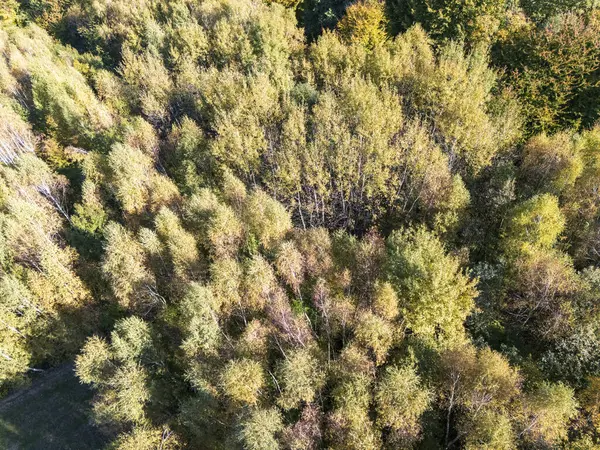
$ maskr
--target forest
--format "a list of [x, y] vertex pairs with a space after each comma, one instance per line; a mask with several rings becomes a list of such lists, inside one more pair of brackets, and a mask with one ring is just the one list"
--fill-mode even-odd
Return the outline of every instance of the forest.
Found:
[[469, 450], [600, 450], [600, 1], [591, 0], [0, 0], [0, 398], [28, 385], [35, 374], [72, 361], [79, 381], [93, 390], [92, 419], [111, 436], [110, 450], [318, 450], [422, 449]]

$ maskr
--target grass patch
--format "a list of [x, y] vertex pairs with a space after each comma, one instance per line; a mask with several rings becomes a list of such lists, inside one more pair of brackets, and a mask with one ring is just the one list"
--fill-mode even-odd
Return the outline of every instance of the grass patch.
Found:
[[0, 401], [0, 448], [8, 450], [84, 450], [91, 449], [98, 450], [104, 448], [109, 440], [92, 424], [90, 407], [91, 391], [79, 383], [72, 370], [72, 366], [67, 366], [36, 379], [28, 389], [14, 394]]

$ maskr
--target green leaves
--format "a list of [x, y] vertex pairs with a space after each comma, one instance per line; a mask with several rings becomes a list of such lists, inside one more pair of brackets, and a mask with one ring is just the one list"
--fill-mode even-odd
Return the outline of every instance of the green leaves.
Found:
[[387, 277], [398, 293], [401, 314], [406, 319], [406, 326], [416, 334], [428, 339], [438, 339], [443, 343], [459, 342], [464, 339], [463, 323], [473, 307], [473, 301], [477, 293], [474, 282], [462, 272], [458, 258], [446, 254], [442, 242], [434, 235], [422, 228], [394, 232], [388, 239], [387, 244], [388, 252]]
[[[33, 18], [56, 34], [13, 20], [14, 5], [0, 11], [0, 390], [22, 380], [29, 369], [66, 360], [81, 346], [75, 365], [80, 380], [93, 386], [95, 417], [118, 435], [114, 448], [317, 449], [443, 448], [502, 449], [561, 446], [570, 436], [584, 446], [597, 414], [595, 377], [598, 331], [596, 263], [600, 260], [600, 133], [579, 128], [592, 123], [597, 114], [597, 13], [568, 14], [537, 25], [502, 0], [408, 0], [381, 2], [305, 1], [297, 12], [293, 0], [190, 0], [44, 0], [28, 7]], [[586, 410], [580, 415], [573, 391], [592, 380], [582, 397]], [[307, 44], [293, 14], [298, 13], [310, 38], [336, 26]], [[405, 32], [391, 38], [384, 29], [388, 21]], [[56, 39], [67, 41], [87, 55], [60, 45]]]
[[524, 423], [526, 426], [523, 432], [524, 437], [530, 441], [543, 443], [547, 445], [552, 445], [566, 438], [568, 421], [574, 417], [577, 413], [578, 404], [574, 397], [572, 389], [562, 384], [553, 384], [545, 382], [534, 389], [526, 398], [524, 402], [525, 414]]
[[530, 186], [534, 192], [544, 191], [559, 195], [573, 187], [577, 179], [583, 173], [583, 162], [578, 144], [569, 133], [563, 132], [549, 137], [544, 134], [533, 137], [526, 144], [523, 150], [523, 161], [521, 167], [523, 181], [526, 186]]
[[481, 0], [471, 1], [447, 0], [409, 0], [403, 2], [393, 1], [388, 4], [388, 15], [390, 19], [392, 32], [396, 33], [406, 30], [416, 23], [421, 23], [433, 37], [439, 40], [463, 40], [471, 44], [490, 41], [499, 27], [502, 18], [508, 8], [508, 2], [504, 0]]
[[389, 428], [400, 435], [408, 442], [417, 438], [420, 430], [420, 416], [429, 408], [432, 398], [432, 393], [422, 385], [421, 381], [414, 368], [407, 366], [401, 367], [389, 366], [386, 370], [382, 379], [377, 386], [375, 396], [378, 416], [377, 421], [382, 428]]
[[246, 448], [250, 450], [276, 450], [280, 448], [275, 435], [282, 430], [283, 426], [280, 413], [273, 409], [266, 410], [255, 410], [250, 415], [242, 424], [242, 429], [240, 434], [241, 440]]
[[185, 339], [182, 345], [186, 353], [191, 356], [199, 354], [216, 354], [222, 337], [219, 322], [220, 306], [217, 299], [213, 295], [209, 288], [193, 283], [188, 289], [187, 293], [180, 303], [179, 307], [181, 312], [182, 328], [185, 332]]
[[[220, 383], [224, 393], [231, 401], [247, 405], [255, 405], [258, 401], [265, 383], [265, 375], [261, 366], [258, 362], [247, 359], [231, 360], [225, 368], [221, 376]], [[259, 414], [258, 418], [273, 419], [272, 415], [263, 416]], [[272, 421], [268, 420], [269, 424]]]
[[291, 229], [292, 225], [290, 216], [283, 205], [272, 198], [260, 190], [254, 190], [248, 197], [244, 206], [245, 210], [244, 218], [249, 230], [266, 249], [272, 249], [281, 241], [287, 232]]
[[278, 368], [276, 375], [281, 389], [281, 394], [277, 403], [285, 410], [297, 408], [303, 404], [309, 404], [316, 400], [316, 395], [323, 386], [325, 382], [325, 374], [321, 366], [322, 362], [308, 349], [299, 349], [288, 355], [286, 359], [282, 361]]
[[117, 322], [109, 343], [95, 336], [88, 339], [76, 361], [76, 371], [82, 381], [93, 384], [99, 391], [99, 400], [93, 405], [97, 420], [108, 423], [125, 425], [130, 424], [141, 425], [148, 424], [146, 409], [151, 399], [151, 393], [149, 386], [152, 372], [161, 364], [154, 346], [149, 324], [136, 317], [131, 317]]
[[144, 263], [145, 254], [143, 248], [131, 234], [123, 227], [116, 223], [110, 223], [106, 228], [106, 246], [102, 269], [113, 289], [114, 294], [119, 300], [123, 307], [142, 310], [145, 308], [155, 306], [156, 298], [152, 297], [152, 292], [156, 289], [154, 276], [146, 267]]
[[[597, 79], [598, 64], [598, 30], [600, 26], [598, 11], [592, 8], [585, 14], [570, 13], [559, 15], [544, 25], [536, 26], [525, 18], [515, 14], [492, 52], [494, 63], [500, 67], [506, 67], [504, 81], [513, 88], [523, 104], [528, 133], [537, 132], [551, 132], [571, 127], [591, 127], [598, 116], [598, 112], [594, 105], [598, 97]], [[550, 16], [551, 10], [544, 8]]]
[[565, 221], [558, 204], [558, 199], [550, 194], [542, 194], [533, 197], [515, 206], [506, 222], [504, 234], [505, 249], [508, 253], [526, 251], [529, 247], [550, 248], [555, 244], [558, 237], [564, 229]]
[[386, 38], [385, 24], [386, 20], [384, 13], [384, 4], [374, 1], [369, 1], [352, 4], [346, 10], [344, 16], [337, 26], [337, 29], [343, 38], [348, 42], [361, 44], [368, 48], [372, 48], [384, 42]]

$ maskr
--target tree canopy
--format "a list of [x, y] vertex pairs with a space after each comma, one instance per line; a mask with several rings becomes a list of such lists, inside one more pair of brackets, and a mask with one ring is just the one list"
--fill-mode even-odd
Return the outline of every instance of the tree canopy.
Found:
[[0, 396], [28, 383], [31, 374], [73, 360], [78, 378], [93, 389], [92, 416], [113, 439], [112, 449], [460, 449], [600, 449], [600, 11], [593, 1], [415, 0], [10, 0], [0, 3]]

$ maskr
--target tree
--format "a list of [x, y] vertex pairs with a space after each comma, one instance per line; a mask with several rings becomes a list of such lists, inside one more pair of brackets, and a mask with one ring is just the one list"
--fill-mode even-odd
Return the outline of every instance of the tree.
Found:
[[199, 271], [200, 256], [197, 247], [196, 241], [192, 235], [184, 229], [179, 218], [173, 211], [164, 206], [155, 217], [155, 225], [157, 234], [165, 246], [168, 251], [175, 275], [183, 278], [192, 277]]
[[492, 59], [497, 67], [506, 67], [503, 78], [506, 84], [511, 86], [522, 101], [527, 130], [531, 132], [551, 132], [570, 127], [577, 128], [591, 126], [599, 116], [594, 106], [599, 93], [597, 85], [598, 73], [598, 29], [600, 23], [597, 9], [586, 14], [569, 13], [557, 16], [551, 21], [539, 27], [516, 14], [509, 26], [495, 45], [492, 51]]
[[238, 360], [233, 360], [228, 363], [222, 374], [220, 383], [224, 393], [232, 402], [237, 402], [251, 406], [257, 403], [260, 395], [265, 383], [264, 373], [262, 368], [259, 363], [248, 359], [242, 359]]
[[468, 3], [451, 0], [436, 0], [432, 1], [418, 0], [410, 0], [405, 2], [392, 1], [388, 3], [388, 16], [390, 17], [391, 27], [394, 34], [406, 30], [415, 23], [419, 23], [437, 40], [455, 39], [462, 40], [472, 44], [491, 41], [500, 24], [503, 17], [508, 7], [506, 0], [480, 0]]
[[131, 317], [117, 321], [109, 343], [95, 336], [88, 339], [76, 361], [76, 373], [86, 383], [94, 385], [99, 391], [99, 399], [94, 405], [94, 412], [98, 421], [106, 423], [148, 425], [147, 408], [151, 400], [151, 393], [148, 386], [152, 370], [160, 364], [148, 323], [136, 317]]
[[532, 247], [549, 248], [553, 246], [564, 228], [565, 220], [560, 210], [557, 198], [549, 193], [535, 196], [516, 205], [509, 214], [503, 233], [505, 252], [512, 254], [524, 251]]
[[570, 253], [574, 256], [575, 261], [578, 266], [584, 266], [596, 259], [597, 235], [598, 231], [593, 219], [598, 214], [598, 205], [594, 193], [596, 189], [599, 163], [598, 154], [599, 143], [598, 138], [600, 129], [596, 127], [583, 133], [579, 141], [577, 142], [580, 156], [583, 163], [583, 170], [570, 190], [565, 193], [565, 199], [563, 203], [563, 210], [567, 221], [566, 230], [569, 242], [573, 247]]
[[385, 6], [377, 1], [313, 0], [303, 2], [247, 0], [29, 0], [16, 7], [10, 0], [0, 5], [0, 394], [30, 380], [29, 374], [76, 358], [76, 375], [94, 390], [93, 416], [114, 438], [110, 448], [319, 449], [444, 448], [448, 449], [593, 448], [599, 412], [596, 377], [600, 370], [600, 273], [599, 128], [587, 129], [598, 117], [598, 11], [570, 2], [521, 1], [521, 9], [506, 0], [389, 0]]
[[43, 121], [40, 126], [51, 131], [62, 144], [94, 148], [110, 141], [110, 129], [114, 125], [113, 118], [108, 110], [94, 95], [91, 89], [86, 83], [81, 74], [71, 67], [57, 65], [54, 61], [41, 59], [31, 61], [30, 74], [32, 85], [33, 104], [39, 117]]
[[11, 22], [15, 20], [16, 14], [18, 10], [18, 4], [16, 0], [10, 0], [5, 3], [0, 9], [0, 22]]
[[260, 310], [265, 307], [277, 288], [276, 279], [271, 265], [260, 255], [256, 255], [248, 261], [245, 270], [243, 289], [244, 289], [244, 294], [242, 306], [252, 311]]
[[244, 218], [250, 233], [255, 236], [259, 243], [267, 249], [272, 249], [283, 239], [285, 235], [292, 227], [291, 219], [284, 206], [260, 190], [254, 190], [248, 197], [244, 206]]
[[571, 388], [561, 384], [543, 383], [525, 397], [523, 408], [524, 412], [524, 420], [521, 426], [520, 436], [530, 442], [548, 445], [553, 445], [565, 439], [569, 420], [575, 417], [578, 405]]
[[303, 15], [302, 19], [308, 38], [314, 40], [325, 30], [333, 29], [338, 22], [343, 16], [346, 9], [351, 3], [347, 1], [339, 0], [311, 0], [303, 7]]
[[148, 427], [135, 427], [131, 433], [121, 434], [114, 444], [115, 450], [152, 450], [158, 448], [162, 448], [166, 450], [172, 450], [180, 448], [180, 444], [174, 436], [172, 431], [167, 428], [163, 429]]
[[600, 426], [600, 379], [597, 377], [591, 377], [587, 380], [589, 385], [583, 390], [579, 396], [582, 406], [590, 416], [593, 425], [597, 430]]
[[283, 433], [282, 439], [284, 444], [295, 450], [305, 449], [312, 450], [317, 449], [321, 442], [322, 436], [321, 422], [322, 420], [322, 412], [314, 405], [308, 405], [303, 409], [299, 420], [292, 426], [286, 428]]
[[179, 305], [181, 319], [184, 324], [182, 327], [185, 332], [185, 339], [182, 345], [185, 352], [190, 355], [206, 354], [209, 355], [217, 353], [222, 339], [221, 330], [218, 317], [220, 306], [218, 302], [218, 298], [215, 298], [209, 289], [196, 283], [192, 283], [189, 287], [187, 293]]
[[289, 287], [296, 293], [300, 293], [300, 287], [304, 280], [305, 271], [304, 264], [304, 260], [302, 255], [298, 250], [292, 241], [285, 241], [280, 246], [275, 264], [279, 275], [280, 275]]
[[244, 240], [245, 229], [238, 215], [228, 205], [219, 204], [212, 212], [208, 222], [207, 237], [209, 241], [211, 251], [217, 258], [220, 257], [234, 256], [239, 250]]
[[385, 428], [389, 427], [393, 432], [399, 436], [401, 441], [410, 442], [416, 440], [421, 428], [420, 423], [421, 416], [429, 407], [433, 395], [423, 386], [419, 377], [413, 367], [407, 365], [402, 367], [393, 366], [387, 367], [384, 376], [376, 388], [375, 399], [377, 404], [378, 422], [379, 426]]
[[538, 23], [543, 23], [552, 17], [563, 13], [574, 12], [582, 12], [589, 11], [597, 7], [598, 5], [594, 0], [590, 1], [585, 0], [563, 0], [553, 1], [543, 0], [539, 1], [527, 0], [522, 0], [521, 6], [527, 15], [529, 17]]
[[133, 52], [129, 48], [125, 48], [122, 54], [122, 61], [119, 71], [130, 93], [133, 109], [141, 112], [148, 121], [156, 126], [160, 124], [167, 119], [169, 98], [172, 87], [172, 81], [160, 58], [150, 52], [140, 55]]
[[373, 294], [373, 299], [372, 306], [375, 313], [386, 320], [393, 321], [399, 314], [399, 300], [395, 290], [389, 282], [381, 282], [378, 280], [375, 285], [375, 290]]
[[346, 10], [343, 18], [337, 25], [337, 29], [345, 41], [351, 43], [356, 43], [372, 48], [380, 44], [386, 39], [384, 5], [376, 1], [352, 3]]
[[211, 157], [208, 151], [206, 139], [202, 130], [193, 120], [188, 117], [184, 117], [179, 124], [174, 125], [170, 132], [168, 140], [169, 150], [166, 156], [167, 169], [170, 175], [177, 183], [182, 193], [191, 193], [197, 191], [198, 188], [210, 185], [214, 162]]
[[[519, 372], [511, 367], [505, 357], [487, 348], [479, 350], [470, 345], [445, 350], [441, 355], [438, 369], [443, 405], [446, 412], [445, 445], [450, 446], [462, 439], [472, 443], [479, 441], [481, 445], [490, 445], [491, 441], [498, 441], [498, 445], [511, 447], [512, 436], [510, 430], [510, 426], [502, 415], [506, 408], [519, 397], [521, 378]], [[458, 435], [452, 439], [450, 434], [452, 419], [460, 411], [463, 415], [458, 420]], [[504, 420], [504, 429], [495, 430], [487, 428], [492, 417], [498, 417], [500, 421]]]
[[334, 408], [328, 418], [328, 434], [334, 448], [369, 449], [379, 448], [380, 443], [380, 437], [375, 431], [368, 414], [368, 408], [372, 398], [371, 385], [373, 381], [374, 365], [365, 352], [354, 346], [349, 346], [344, 349], [337, 362], [334, 374], [335, 386], [332, 393]]
[[67, 180], [52, 171], [49, 166], [33, 154], [34, 142], [29, 129], [23, 122], [11, 120], [10, 125], [2, 127], [9, 133], [2, 136], [3, 161], [0, 167], [0, 253], [0, 285], [2, 318], [0, 322], [1, 348], [0, 388], [4, 393], [6, 388], [23, 382], [25, 373], [39, 371], [39, 365], [61, 360], [73, 354], [96, 319], [91, 293], [77, 272], [80, 255], [63, 239], [69, 216], [66, 205]]
[[239, 263], [235, 260], [230, 258], [216, 260], [210, 267], [211, 277], [211, 290], [222, 306], [222, 310], [229, 313], [234, 309], [242, 310], [242, 298], [241, 300], [243, 277], [243, 269]]
[[[509, 94], [492, 100], [491, 94], [497, 76], [487, 65], [488, 54], [479, 46], [466, 54], [464, 49], [458, 42], [451, 42], [442, 47], [436, 67], [427, 78], [420, 80], [423, 90], [415, 95], [415, 104], [432, 115], [434, 124], [441, 134], [438, 138], [443, 149], [450, 154], [456, 153], [460, 157], [465, 168], [464, 172], [475, 174], [488, 165], [498, 151], [505, 149], [519, 137], [520, 119], [517, 106]], [[504, 128], [503, 120], [508, 121], [509, 127]]]
[[102, 269], [112, 287], [114, 294], [124, 308], [142, 311], [154, 308], [160, 304], [160, 297], [157, 292], [155, 277], [145, 266], [145, 253], [139, 242], [123, 227], [116, 223], [112, 222], [107, 225], [105, 233], [106, 240], [105, 255], [103, 260]]
[[358, 343], [368, 349], [374, 354], [377, 366], [381, 364], [387, 359], [387, 355], [393, 345], [396, 338], [394, 329], [392, 324], [372, 313], [369, 311], [363, 313], [358, 317], [356, 326], [354, 332], [355, 337]]
[[277, 435], [283, 428], [282, 420], [277, 410], [273, 409], [263, 410], [258, 409], [253, 411], [247, 419], [243, 422], [240, 437], [245, 447], [251, 450], [274, 450], [280, 448], [277, 439]]
[[455, 257], [446, 254], [443, 245], [438, 238], [423, 228], [416, 228], [393, 233], [387, 240], [388, 260], [386, 273], [389, 281], [395, 288], [401, 301], [400, 306], [401, 315], [405, 318], [406, 326], [415, 333], [426, 338], [437, 338], [444, 342], [454, 342], [463, 340], [463, 323], [473, 307], [473, 300], [477, 294], [474, 282], [461, 272], [459, 260]]
[[89, 180], [85, 180], [82, 185], [82, 195], [81, 202], [74, 205], [75, 213], [71, 219], [74, 226], [78, 229], [93, 235], [97, 234], [101, 234], [108, 220], [107, 214], [100, 195], [98, 186], [93, 182]]
[[31, 352], [28, 348], [28, 337], [35, 334], [44, 327], [45, 317], [38, 317], [42, 311], [39, 306], [31, 302], [31, 295], [23, 284], [13, 276], [5, 276], [0, 279], [0, 291], [2, 298], [0, 305], [0, 310], [2, 314], [2, 330], [0, 334], [2, 338], [0, 350], [3, 362], [0, 368], [0, 389], [4, 390], [5, 386], [22, 377], [30, 367], [32, 357]]
[[324, 373], [320, 367], [320, 361], [307, 349], [300, 349], [288, 354], [281, 363], [277, 372], [278, 380], [281, 390], [281, 394], [278, 402], [280, 406], [286, 410], [299, 407], [303, 404], [309, 404], [313, 402], [317, 394], [324, 384], [325, 379]]
[[532, 331], [538, 336], [545, 339], [556, 339], [570, 329], [570, 325], [573, 319], [573, 309], [580, 282], [568, 256], [556, 251], [540, 249], [533, 249], [516, 260], [507, 281], [508, 295], [506, 308], [512, 316], [512, 320]]
[[157, 173], [154, 168], [152, 159], [141, 151], [118, 143], [110, 151], [107, 162], [110, 173], [109, 182], [124, 212], [131, 215], [140, 215], [148, 210], [157, 211], [160, 207], [173, 201], [178, 195], [177, 189], [169, 179]]
[[567, 133], [558, 133], [550, 137], [544, 134], [536, 136], [530, 139], [525, 146], [521, 168], [523, 183], [531, 188], [533, 192], [546, 191], [555, 195], [559, 195], [573, 187], [583, 170], [583, 164], [577, 144], [573, 142], [571, 135]]
[[481, 414], [474, 418], [467, 418], [460, 424], [461, 434], [464, 438], [465, 449], [475, 449], [490, 450], [494, 449], [501, 450], [510, 450], [516, 448], [515, 441], [515, 434], [510, 419], [504, 414], [493, 411], [485, 410]]

